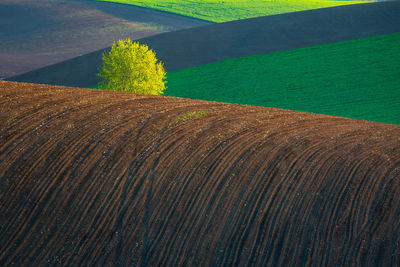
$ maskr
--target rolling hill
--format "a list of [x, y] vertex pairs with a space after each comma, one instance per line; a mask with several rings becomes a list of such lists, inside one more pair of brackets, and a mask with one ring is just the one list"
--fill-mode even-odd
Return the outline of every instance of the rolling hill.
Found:
[[333, 266], [398, 266], [400, 262], [400, 126], [269, 108], [237, 105], [169, 97], [139, 95], [97, 90], [5, 82], [0, 83], [0, 266], [79, 265], [104, 265], [123, 266], [148, 265], [201, 266], [208, 265]]
[[[400, 32], [400, 1], [395, 1], [368, 4], [343, 6], [278, 15], [210, 25], [166, 33], [141, 39], [138, 41], [147, 44], [157, 53], [157, 57], [164, 62], [167, 71], [171, 71], [220, 61], [232, 58], [262, 54], [359, 38], [391, 33]], [[20, 75], [8, 79], [15, 81], [84, 87], [96, 85], [98, 81], [96, 74], [101, 63], [101, 56], [104, 50], [100, 50], [70, 60]]]
[[281, 108], [302, 111], [361, 119], [387, 123], [400, 124], [400, 33], [396, 33], [353, 40], [248, 57], [238, 58], [180, 70], [168, 73], [168, 84], [167, 95], [198, 99]]

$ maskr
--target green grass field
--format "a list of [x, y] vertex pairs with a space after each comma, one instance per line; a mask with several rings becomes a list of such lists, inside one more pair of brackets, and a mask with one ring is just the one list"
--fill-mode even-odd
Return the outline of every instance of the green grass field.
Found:
[[255, 56], [233, 59], [201, 66], [194, 67], [168, 73], [168, 84], [167, 95], [198, 99], [273, 107], [354, 118], [387, 123], [400, 124], [400, 33], [360, 39]]
[[360, 1], [344, 0], [340, 1], [320, 0], [103, 0], [101, 1], [115, 2], [140, 6], [169, 12], [214, 22], [222, 22], [255, 17], [270, 15], [328, 7], [351, 4], [373, 2], [375, 1]]

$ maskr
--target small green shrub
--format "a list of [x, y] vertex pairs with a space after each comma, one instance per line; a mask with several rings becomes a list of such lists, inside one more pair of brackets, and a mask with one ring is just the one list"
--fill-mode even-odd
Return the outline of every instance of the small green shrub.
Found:
[[141, 94], [162, 95], [166, 87], [165, 84], [166, 73], [162, 63], [158, 61], [154, 52], [146, 45], [142, 45], [129, 39], [125, 39], [113, 44], [110, 51], [103, 54], [103, 64], [98, 74], [98, 76], [103, 79], [99, 84], [100, 89], [131, 92]]

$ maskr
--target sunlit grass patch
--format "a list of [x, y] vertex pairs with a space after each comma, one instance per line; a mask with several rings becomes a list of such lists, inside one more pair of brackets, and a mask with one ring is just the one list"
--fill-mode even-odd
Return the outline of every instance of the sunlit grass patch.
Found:
[[373, 121], [400, 124], [400, 33], [397, 33], [311, 47], [290, 50], [268, 54], [233, 59], [171, 72], [167, 74], [168, 86], [166, 95], [198, 99], [273, 107], [362, 119]]
[[278, 14], [321, 8], [360, 3], [373, 2], [376, 1], [354, 1], [350, 0], [346, 1], [314, 0], [194, 0], [109, 0], [103, 0], [101, 1], [115, 2], [140, 6], [169, 12], [214, 22], [222, 22], [255, 17]]

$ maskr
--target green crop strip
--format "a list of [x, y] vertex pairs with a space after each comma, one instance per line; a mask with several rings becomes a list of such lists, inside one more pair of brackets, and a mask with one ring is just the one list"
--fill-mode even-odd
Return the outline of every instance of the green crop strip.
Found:
[[171, 72], [167, 74], [168, 84], [167, 95], [198, 99], [281, 108], [361, 119], [387, 123], [400, 124], [400, 33], [396, 33], [360, 39], [255, 56], [233, 59]]
[[101, 0], [103, 1], [129, 4], [179, 14], [191, 17], [214, 22], [222, 22], [249, 18], [262, 16], [279, 14], [313, 9], [360, 3], [373, 2], [376, 1], [354, 1], [350, 0], [346, 1], [314, 0]]

